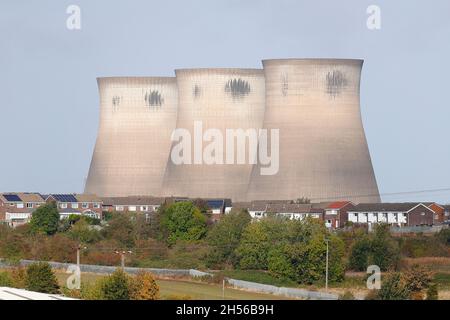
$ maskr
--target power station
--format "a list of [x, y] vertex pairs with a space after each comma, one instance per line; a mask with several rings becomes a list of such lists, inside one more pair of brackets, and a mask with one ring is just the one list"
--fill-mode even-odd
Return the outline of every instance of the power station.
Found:
[[361, 118], [359, 89], [363, 61], [350, 59], [275, 59], [263, 61], [263, 69], [204, 68], [175, 70], [176, 77], [115, 77], [98, 79], [100, 98], [100, 119], [99, 130], [85, 189], [85, 193], [94, 193], [100, 196], [129, 196], [133, 195], [174, 196], [197, 198], [230, 198], [234, 201], [265, 200], [289, 200], [305, 197], [315, 201], [351, 200], [355, 202], [379, 202], [380, 198]]

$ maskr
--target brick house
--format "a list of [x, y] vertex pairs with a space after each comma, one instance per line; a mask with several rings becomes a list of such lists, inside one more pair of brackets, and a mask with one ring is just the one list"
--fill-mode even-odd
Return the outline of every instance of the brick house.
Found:
[[337, 201], [329, 203], [324, 206], [324, 221], [327, 228], [335, 229], [344, 227], [348, 220], [348, 210], [354, 209], [354, 204], [350, 201]]
[[95, 195], [85, 194], [50, 194], [48, 195], [43, 195], [43, 197], [47, 203], [55, 202], [60, 215], [61, 219], [69, 217], [71, 215], [84, 215], [92, 217], [102, 219], [102, 200]]
[[35, 210], [41, 205], [45, 203], [44, 201], [38, 193], [2, 193], [0, 196], [0, 222], [5, 223], [12, 227], [27, 223], [31, 219], [32, 213]]
[[359, 204], [348, 210], [348, 221], [359, 224], [364, 224], [371, 225], [377, 223], [386, 223], [399, 226], [409, 226], [432, 225], [434, 224], [435, 212], [425, 204], [421, 203], [368, 203], [364, 204]]
[[436, 203], [427, 203], [426, 205], [435, 212], [435, 222], [438, 223], [443, 223], [445, 220], [445, 210], [444, 206], [440, 205]]

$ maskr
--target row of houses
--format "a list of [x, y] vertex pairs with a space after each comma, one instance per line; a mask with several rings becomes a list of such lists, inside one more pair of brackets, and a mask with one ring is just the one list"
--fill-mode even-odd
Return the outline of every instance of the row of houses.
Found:
[[450, 205], [442, 205], [431, 202], [385, 203], [365, 203], [355, 204], [350, 201], [339, 201], [304, 204], [289, 200], [260, 200], [249, 202], [233, 202], [229, 199], [193, 199], [174, 197], [167, 198], [144, 196], [116, 197], [99, 197], [95, 195], [83, 194], [51, 194], [45, 195], [37, 193], [1, 193], [0, 198], [0, 221], [15, 226], [28, 222], [32, 214], [40, 205], [51, 202], [55, 202], [62, 219], [72, 215], [85, 215], [101, 219], [104, 212], [133, 212], [142, 213], [148, 218], [157, 211], [161, 205], [182, 201], [201, 201], [206, 208], [212, 221], [216, 221], [233, 210], [247, 210], [254, 220], [273, 215], [300, 220], [309, 217], [323, 220], [327, 227], [333, 229], [341, 228], [350, 223], [356, 224], [369, 225], [377, 223], [386, 223], [398, 226], [412, 226], [441, 224], [450, 221]]

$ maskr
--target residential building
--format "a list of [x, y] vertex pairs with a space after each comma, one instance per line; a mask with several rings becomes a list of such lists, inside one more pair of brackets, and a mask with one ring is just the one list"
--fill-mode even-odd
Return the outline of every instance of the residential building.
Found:
[[2, 193], [0, 196], [0, 222], [6, 223], [13, 227], [26, 223], [31, 219], [32, 212], [45, 202], [38, 193]]
[[341, 228], [345, 226], [345, 224], [348, 220], [348, 210], [354, 209], [354, 204], [350, 201], [338, 201], [334, 202], [328, 203], [324, 205], [324, 221], [327, 228], [334, 229]]
[[161, 205], [165, 203], [165, 199], [161, 197], [134, 196], [133, 196], [127, 197], [104, 197], [102, 198], [104, 210], [110, 212], [116, 211], [119, 212], [144, 212], [142, 213], [156, 212]]
[[421, 203], [361, 203], [348, 210], [348, 221], [354, 223], [371, 225], [378, 223], [387, 223], [392, 225], [403, 226], [434, 225], [435, 212], [425, 204]]
[[101, 218], [103, 208], [102, 203], [102, 199], [95, 195], [85, 194], [50, 194], [48, 195], [43, 195], [43, 197], [47, 203], [55, 202], [61, 219], [69, 217], [71, 215], [82, 215], [89, 216], [95, 218]]
[[445, 220], [445, 210], [444, 206], [441, 205], [433, 202], [434, 203], [430, 203], [426, 204], [427, 206], [435, 212], [435, 218], [434, 216], [435, 223], [443, 223]]

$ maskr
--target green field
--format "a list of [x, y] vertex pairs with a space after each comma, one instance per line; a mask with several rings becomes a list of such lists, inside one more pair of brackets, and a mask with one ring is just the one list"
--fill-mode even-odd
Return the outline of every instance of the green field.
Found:
[[[218, 300], [223, 299], [223, 294], [222, 285], [204, 283], [182, 280], [156, 280], [160, 288], [160, 294], [162, 299], [176, 299], [209, 300]], [[282, 300], [287, 298], [279, 296], [267, 294], [248, 292], [229, 288], [225, 288], [225, 300], [232, 300], [236, 299], [247, 300]], [[89, 283], [94, 281], [103, 276], [103, 275], [88, 273], [83, 273], [81, 278], [83, 282]], [[62, 272], [56, 272], [56, 275], [61, 286], [65, 285], [66, 280], [69, 275]]]

